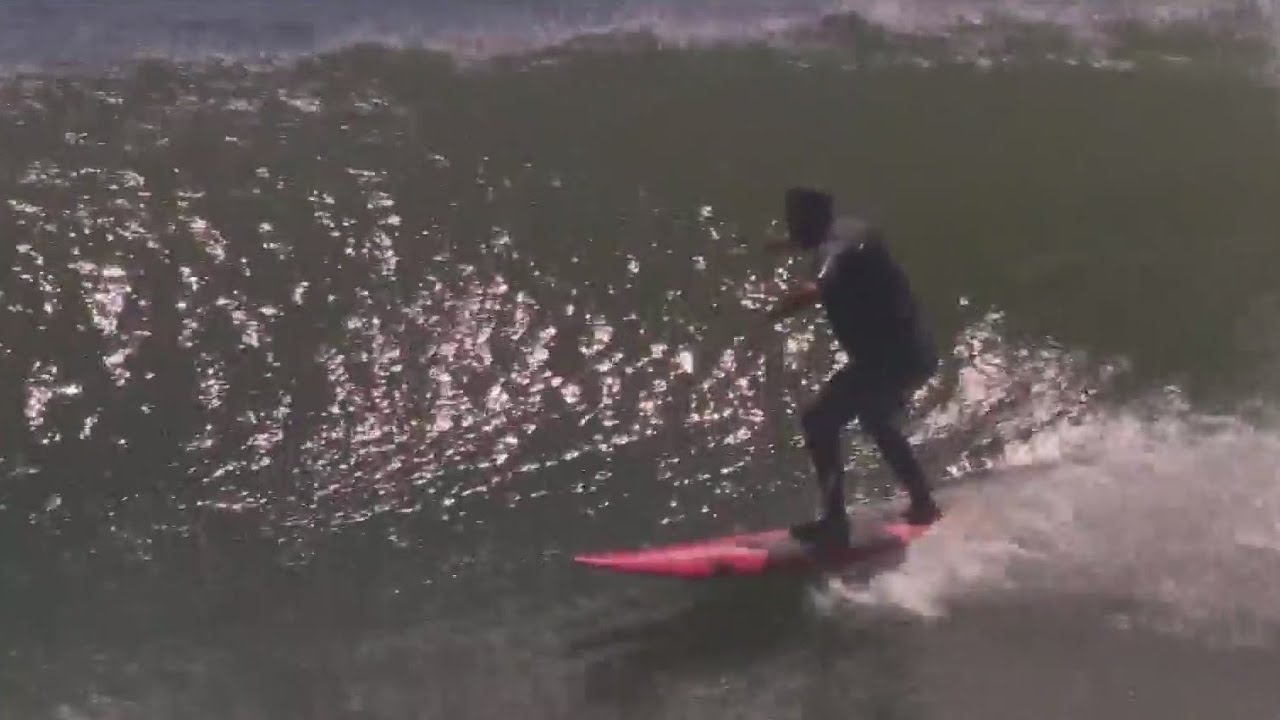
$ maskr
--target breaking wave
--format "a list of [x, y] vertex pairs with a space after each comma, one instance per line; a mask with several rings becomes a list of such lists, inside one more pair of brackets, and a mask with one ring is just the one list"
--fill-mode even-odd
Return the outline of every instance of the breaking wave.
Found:
[[[699, 46], [764, 42], [789, 47], [817, 42], [827, 47], [885, 50], [885, 44], [913, 58], [957, 56], [989, 59], [1020, 52], [1102, 62], [1113, 59], [1117, 46], [1134, 43], [1161, 56], [1194, 55], [1207, 37], [1273, 48], [1280, 33], [1275, 4], [1266, 0], [1182, 0], [1164, 3], [1069, 0], [998, 2], [991, 0], [768, 0], [728, 3], [708, 0], [686, 4], [662, 1], [605, 3], [567, 2], [518, 8], [487, 2], [409, 4], [386, 0], [353, 6], [338, 2], [297, 6], [248, 0], [231, 4], [175, 3], [39, 4], [6, 8], [0, 31], [0, 62], [17, 69], [63, 64], [112, 64], [143, 55], [187, 61], [218, 57], [245, 60], [303, 56], [366, 43], [442, 51], [464, 60], [526, 54], [554, 48], [653, 46]], [[919, 41], [928, 37], [944, 41], [931, 51]]]

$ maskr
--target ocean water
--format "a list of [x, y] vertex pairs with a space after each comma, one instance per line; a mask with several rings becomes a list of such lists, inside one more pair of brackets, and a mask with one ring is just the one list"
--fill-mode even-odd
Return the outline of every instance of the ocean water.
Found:
[[[915, 0], [448, 2], [5, 2], [0, 5], [0, 634], [0, 718], [1140, 718], [1276, 718], [1280, 657], [1280, 208], [1280, 17], [1274, 3]], [[760, 251], [778, 229], [782, 190], [799, 182], [830, 187], [842, 208], [879, 222], [910, 275], [947, 361], [913, 406], [910, 429], [949, 514], [898, 566], [873, 578], [683, 584], [589, 573], [569, 562], [573, 553], [777, 526], [809, 517], [816, 499], [795, 416], [840, 358], [820, 317], [765, 322], [766, 297], [807, 270]], [[894, 484], [855, 426], [845, 434], [852, 504], [900, 503]]]

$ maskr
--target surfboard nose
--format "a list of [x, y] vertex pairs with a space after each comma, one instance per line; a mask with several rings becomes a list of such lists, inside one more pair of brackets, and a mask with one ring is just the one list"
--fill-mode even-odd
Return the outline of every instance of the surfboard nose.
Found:
[[586, 566], [618, 572], [692, 579], [713, 577], [731, 574], [750, 574], [759, 572], [767, 561], [768, 552], [762, 549], [746, 547], [721, 547], [714, 553], [681, 552], [663, 548], [646, 551], [577, 555], [573, 561]]

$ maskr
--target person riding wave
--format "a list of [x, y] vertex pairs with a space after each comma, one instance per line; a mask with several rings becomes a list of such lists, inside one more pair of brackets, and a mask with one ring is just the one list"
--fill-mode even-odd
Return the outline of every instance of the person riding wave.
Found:
[[837, 341], [853, 361], [834, 372], [817, 398], [803, 412], [801, 422], [823, 500], [823, 513], [817, 520], [792, 527], [791, 534], [801, 540], [819, 542], [848, 542], [849, 522], [845, 504], [840, 438], [843, 427], [855, 418], [872, 439], [911, 499], [903, 518], [911, 524], [928, 525], [941, 517], [925, 474], [898, 422], [912, 394], [935, 374], [940, 363], [904, 271], [891, 256], [879, 229], [855, 217], [835, 217], [833, 196], [817, 189], [797, 187], [785, 192], [785, 210], [789, 247], [814, 256], [816, 277], [783, 294], [769, 314], [775, 320], [821, 304]]

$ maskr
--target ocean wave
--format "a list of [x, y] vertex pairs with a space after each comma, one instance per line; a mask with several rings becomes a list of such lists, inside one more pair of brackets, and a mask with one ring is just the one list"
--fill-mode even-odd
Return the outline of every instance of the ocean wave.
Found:
[[1013, 3], [984, 0], [784, 0], [730, 4], [708, 0], [679, 4], [655, 0], [606, 6], [574, 2], [514, 9], [504, 4], [429, 4], [412, 7], [390, 0], [355, 7], [341, 3], [307, 5], [305, 13], [287, 3], [271, 5], [248, 1], [213, 7], [191, 3], [41, 4], [7, 8], [0, 17], [0, 62], [14, 69], [119, 63], [143, 56], [189, 61], [222, 58], [253, 60], [290, 58], [328, 52], [362, 44], [436, 50], [462, 60], [480, 60], [586, 47], [624, 49], [637, 44], [676, 47], [761, 43], [790, 47], [819, 41], [832, 46], [866, 45], [887, 39], [909, 46], [924, 36], [950, 41], [948, 51], [970, 56], [1034, 37], [1045, 42], [1036, 52], [1056, 51], [1067, 42], [1076, 56], [1106, 55], [1111, 47], [1138, 34], [1149, 44], [1149, 32], [1167, 32], [1171, 52], [1187, 45], [1189, 35], [1209, 33], [1214, 39], [1248, 40], [1271, 51], [1280, 36], [1280, 16], [1271, 0], [1183, 0], [1159, 3], [1088, 0], [1022, 0]]

